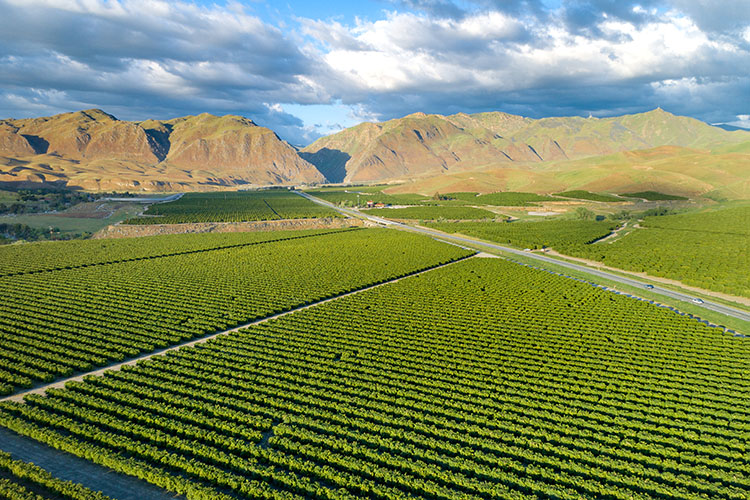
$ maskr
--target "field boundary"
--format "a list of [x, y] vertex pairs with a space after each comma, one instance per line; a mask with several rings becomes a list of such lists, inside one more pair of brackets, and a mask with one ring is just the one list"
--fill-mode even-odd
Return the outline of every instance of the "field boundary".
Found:
[[[408, 225], [376, 217], [370, 216], [354, 210], [336, 206], [325, 201], [303, 192], [294, 191], [299, 195], [314, 201], [320, 204], [332, 207], [344, 214], [365, 218], [382, 226], [401, 230], [414, 232], [427, 235], [439, 240], [446, 241], [462, 242], [470, 245], [488, 248], [533, 259], [539, 261], [568, 268], [581, 273], [638, 288], [644, 287], [648, 282], [639, 281], [635, 276], [620, 275], [610, 271], [594, 268], [559, 258], [555, 258], [494, 243], [489, 241], [446, 233], [416, 225]], [[743, 321], [750, 321], [750, 312], [718, 302], [702, 301], [696, 305], [712, 312]], [[654, 287], [650, 292], [683, 302], [693, 302], [694, 297], [687, 294], [688, 290], [678, 291], [667, 288]]]
[[303, 235], [260, 241], [227, 245], [217, 247], [191, 250], [133, 258], [99, 262], [54, 268], [42, 269], [4, 274], [0, 275], [0, 278], [4, 278], [18, 276], [77, 269], [100, 266], [162, 258], [206, 252], [266, 244], [320, 236], [325, 236], [342, 232], [353, 231], [361, 228], [356, 227], [354, 228], [344, 228], [312, 234]]
[[592, 268], [612, 272], [618, 272], [636, 278], [647, 280], [651, 280], [658, 283], [670, 285], [686, 290], [707, 296], [733, 302], [746, 307], [750, 307], [750, 298], [738, 296], [685, 284], [683, 282], [669, 278], [654, 276], [644, 272], [638, 272], [609, 266], [601, 262], [573, 256], [561, 253], [553, 249], [547, 249], [545, 253], [562, 259], [566, 259], [584, 264]]
[[44, 395], [47, 389], [54, 388], [63, 388], [68, 381], [83, 381], [85, 377], [100, 375], [108, 371], [116, 371], [125, 366], [134, 365], [143, 360], [183, 348], [203, 343], [219, 336], [233, 333], [245, 328], [283, 317], [296, 312], [369, 290], [451, 265], [478, 256], [477, 250], [471, 250], [476, 253], [446, 262], [422, 268], [393, 278], [370, 284], [354, 290], [329, 297], [311, 303], [303, 304], [282, 312], [260, 318], [226, 330], [219, 331], [161, 349], [150, 351], [124, 361], [110, 364], [95, 370], [79, 373], [47, 383], [35, 386], [0, 398], [0, 402], [10, 401], [24, 403], [24, 396], [31, 394]]
[[113, 470], [82, 457], [52, 447], [47, 444], [16, 432], [4, 427], [0, 427], [0, 450], [10, 454], [13, 460], [20, 460], [37, 465], [56, 478], [77, 483], [93, 491], [99, 491], [113, 499], [120, 500], [172, 500], [186, 498], [183, 496], [162, 488], [137, 477]]
[[295, 230], [344, 228], [354, 225], [367, 225], [360, 219], [342, 217], [337, 214], [335, 216], [318, 218], [274, 219], [259, 221], [231, 222], [198, 222], [169, 224], [161, 223], [137, 224], [124, 224], [120, 222], [106, 226], [93, 235], [91, 239], [115, 239], [172, 234], [195, 233], [225, 233], [248, 232], [283, 231]]

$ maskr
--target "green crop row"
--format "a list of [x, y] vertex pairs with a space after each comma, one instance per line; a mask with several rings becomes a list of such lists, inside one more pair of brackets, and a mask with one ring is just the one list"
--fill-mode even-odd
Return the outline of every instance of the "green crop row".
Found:
[[608, 194], [594, 193], [583, 190], [573, 190], [557, 193], [555, 193], [555, 196], [569, 198], [603, 202], [619, 202], [628, 201], [618, 197]]
[[353, 230], [302, 238], [186, 253], [164, 257], [0, 278], [0, 293], [4, 297], [0, 309], [0, 392], [5, 393], [129, 358], [147, 352], [366, 286], [395, 278], [465, 256], [470, 252], [423, 237], [394, 231], [372, 229]]
[[503, 218], [503, 216], [494, 213], [487, 210], [471, 207], [451, 206], [425, 206], [423, 207], [393, 208], [373, 209], [368, 209], [365, 213], [372, 215], [388, 218], [399, 219], [409, 219], [432, 220], [444, 219], [451, 220], [474, 220]]
[[563, 220], [547, 220], [531, 222], [462, 222], [428, 223], [427, 226], [449, 233], [458, 233], [477, 238], [522, 248], [538, 249], [547, 247], [558, 248], [579, 244], [583, 245], [597, 240], [606, 236], [616, 227], [616, 223], [607, 221]]
[[516, 192], [500, 192], [484, 194], [479, 195], [473, 192], [458, 192], [454, 193], [447, 193], [445, 196], [467, 202], [473, 205], [517, 206], [524, 206], [535, 205], [539, 202], [550, 201], [560, 201], [560, 199], [544, 195], [539, 195], [534, 193]]
[[314, 203], [292, 192], [279, 190], [269, 190], [267, 191], [248, 191], [205, 193], [187, 193], [177, 200], [170, 202], [151, 205], [144, 213], [145, 217], [137, 217], [124, 222], [130, 224], [163, 224], [213, 222], [236, 222], [328, 217], [339, 217], [338, 212]]
[[567, 254], [601, 262], [609, 266], [676, 280], [689, 285], [739, 296], [750, 297], [750, 207], [739, 207], [708, 212], [652, 217], [648, 217], [641, 223], [642, 227], [610, 243], [604, 242], [593, 245], [571, 245], [560, 250]]
[[632, 198], [639, 198], [644, 199], [650, 201], [658, 201], [681, 200], [686, 200], [689, 199], [681, 196], [667, 194], [654, 191], [644, 191], [642, 192], [624, 193], [620, 195], [622, 196]]
[[0, 276], [31, 273], [152, 258], [224, 248], [236, 247], [336, 232], [341, 230], [330, 229], [326, 230], [304, 230], [300, 231], [221, 233], [199, 234], [192, 233], [117, 239], [76, 240], [61, 242], [40, 242], [0, 247]]
[[419, 498], [466, 499], [577, 498], [745, 499], [750, 488], [750, 424], [749, 345], [685, 316], [572, 280], [497, 259], [474, 259], [311, 308], [97, 377], [15, 403], [0, 403], [0, 424], [51, 445], [145, 479], [178, 493], [220, 498], [224, 495], [252, 498]]
[[110, 498], [98, 492], [92, 491], [78, 484], [68, 481], [64, 481], [53, 476], [45, 470], [33, 464], [13, 459], [7, 453], [0, 451], [0, 498], [12, 500], [41, 500], [49, 498], [71, 500], [106, 500]]
[[369, 202], [396, 205], [419, 205], [423, 203], [430, 203], [427, 197], [417, 194], [400, 194], [396, 195], [386, 194], [379, 190], [380, 188], [365, 188], [353, 186], [348, 188], [326, 188], [311, 190], [308, 191], [311, 195], [337, 205], [364, 206]]

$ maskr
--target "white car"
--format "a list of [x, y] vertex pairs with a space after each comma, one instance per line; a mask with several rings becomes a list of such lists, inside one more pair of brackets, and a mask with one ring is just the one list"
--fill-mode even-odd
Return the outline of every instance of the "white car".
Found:
[[693, 297], [692, 302], [698, 304], [702, 304], [705, 302], [702, 299], [698, 298], [694, 298]]

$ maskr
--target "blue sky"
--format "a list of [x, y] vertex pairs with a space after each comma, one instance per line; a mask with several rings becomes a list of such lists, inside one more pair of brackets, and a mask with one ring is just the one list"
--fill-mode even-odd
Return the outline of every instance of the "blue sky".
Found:
[[606, 116], [645, 111], [657, 107], [710, 122], [750, 126], [750, 0], [402, 0], [303, 2], [154, 0], [0, 0], [0, 118], [40, 116], [94, 107], [102, 108], [122, 119], [168, 118], [204, 112], [244, 115], [273, 130], [294, 145], [305, 145], [317, 138], [363, 121], [383, 121], [419, 111], [444, 114], [498, 110], [533, 117], [561, 115]]

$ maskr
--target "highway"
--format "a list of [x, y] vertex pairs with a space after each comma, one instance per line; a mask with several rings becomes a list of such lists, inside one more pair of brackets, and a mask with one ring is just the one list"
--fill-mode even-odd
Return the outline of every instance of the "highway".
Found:
[[128, 197], [112, 197], [102, 198], [96, 201], [124, 202], [133, 203], [162, 203], [167, 202], [174, 201], [182, 197], [184, 193], [178, 193], [165, 197], [157, 198]]
[[[424, 228], [411, 226], [370, 215], [357, 210], [340, 207], [321, 199], [300, 191], [293, 192], [314, 202], [336, 210], [343, 214], [368, 220], [386, 227], [424, 234], [439, 240], [454, 243], [469, 244], [510, 253], [563, 267], [638, 288], [645, 288], [646, 283], [633, 278], [622, 276], [605, 271], [558, 259], [484, 241], [471, 239]], [[693, 301], [695, 297], [687, 294], [655, 286], [648, 291], [650, 292], [681, 301], [734, 318], [750, 322], [750, 313], [728, 306], [708, 301], [697, 303]]]

